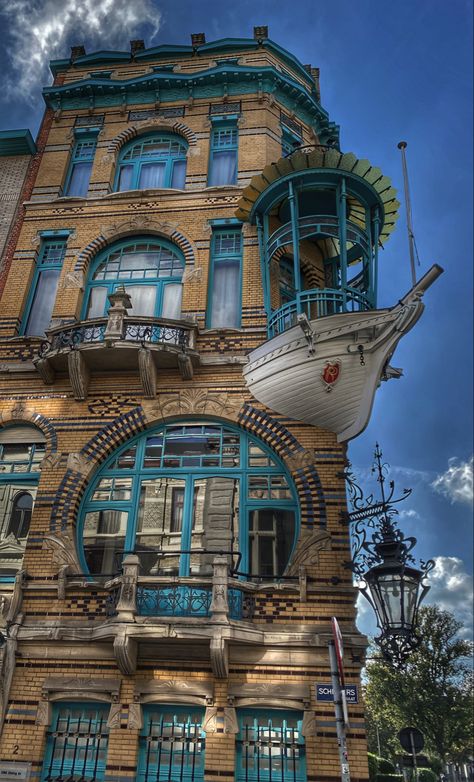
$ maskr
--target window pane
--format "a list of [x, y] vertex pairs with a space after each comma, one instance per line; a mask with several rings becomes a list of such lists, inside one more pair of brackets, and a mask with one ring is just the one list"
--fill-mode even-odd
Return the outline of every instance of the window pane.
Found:
[[124, 191], [132, 189], [133, 173], [133, 165], [122, 165], [120, 168], [118, 186], [118, 191]]
[[131, 297], [132, 308], [128, 310], [128, 315], [145, 316], [154, 316], [157, 290], [155, 286], [141, 285], [132, 286], [128, 285], [126, 287], [126, 291]]
[[179, 706], [144, 706], [144, 727], [140, 733], [137, 782], [203, 782], [204, 778], [204, 760], [205, 738], [201, 728], [203, 712], [199, 707]]
[[[182, 522], [182, 511], [180, 511], [180, 494], [184, 495], [185, 481], [180, 479], [168, 478], [156, 478], [141, 482], [135, 553], [139, 556], [143, 574], [149, 574], [156, 575], [160, 574], [175, 575], [179, 573], [180, 552], [182, 548], [180, 522]], [[178, 493], [172, 492], [178, 488]]]
[[186, 168], [186, 160], [176, 160], [173, 165], [173, 172], [171, 186], [172, 188], [183, 189], [185, 188]]
[[87, 195], [92, 167], [92, 162], [79, 162], [73, 164], [71, 176], [66, 194], [70, 196], [84, 197]]
[[148, 163], [142, 165], [139, 178], [139, 189], [161, 188], [166, 186], [165, 179], [166, 163], [155, 162], [157, 163]]
[[282, 575], [288, 563], [292, 549], [295, 533], [295, 520], [294, 511], [275, 508], [263, 508], [256, 510], [250, 511], [249, 520], [249, 570], [253, 575], [268, 576]]
[[47, 734], [45, 758], [41, 780], [45, 782], [52, 780], [92, 780], [100, 782], [104, 777], [107, 755], [108, 732], [107, 721], [109, 705], [79, 703], [77, 704], [62, 704], [54, 707], [54, 714], [51, 728]]
[[108, 509], [97, 511], [92, 511], [86, 514], [83, 535], [86, 562], [90, 572], [96, 574], [110, 574], [118, 572], [121, 566], [128, 518], [128, 513], [122, 510]]
[[237, 180], [237, 150], [226, 150], [224, 151], [216, 151], [212, 153], [211, 169], [209, 179], [209, 186], [230, 185], [236, 184]]
[[214, 263], [213, 286], [212, 292], [211, 309], [212, 316], [210, 326], [213, 328], [237, 328], [240, 324], [240, 261], [231, 259], [221, 261], [216, 259]]
[[86, 317], [89, 319], [101, 317], [106, 313], [108, 302], [107, 298], [108, 292], [108, 288], [96, 286], [91, 288], [87, 313]]
[[204, 549], [207, 553], [192, 553], [190, 560], [190, 574], [212, 574], [212, 563], [217, 551], [224, 551], [239, 550], [238, 512], [239, 506], [239, 480], [223, 477], [197, 478], [194, 483], [191, 542], [191, 552], [195, 549]]
[[33, 335], [40, 336], [44, 335], [50, 323], [55, 300], [59, 277], [60, 273], [60, 269], [44, 269], [39, 275], [33, 300], [25, 332], [26, 335]]
[[163, 297], [162, 310], [161, 314], [163, 318], [179, 319], [181, 315], [182, 285], [180, 284], [167, 284], [164, 286]]

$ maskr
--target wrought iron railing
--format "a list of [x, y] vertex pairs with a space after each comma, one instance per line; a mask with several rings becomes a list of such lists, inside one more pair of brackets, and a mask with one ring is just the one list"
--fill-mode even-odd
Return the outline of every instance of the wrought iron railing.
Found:
[[[157, 318], [130, 318], [126, 317], [123, 321], [123, 328], [121, 336], [115, 339], [142, 344], [164, 344], [173, 345], [183, 350], [190, 346], [190, 331], [192, 326], [187, 327], [171, 321]], [[76, 349], [84, 345], [94, 343], [103, 343], [107, 338], [107, 318], [102, 318], [53, 329], [48, 332], [49, 339], [43, 341], [38, 352], [39, 358], [45, 358], [57, 351]]]
[[237, 738], [237, 765], [236, 782], [247, 782], [254, 781], [267, 782], [285, 780], [285, 782], [302, 782], [306, 779], [305, 766], [305, 747], [299, 731], [294, 728], [287, 728], [276, 725], [270, 718], [267, 723], [263, 721], [259, 724], [245, 724]]
[[295, 295], [295, 298], [274, 312], [269, 320], [268, 329], [270, 338], [287, 330], [297, 324], [297, 315], [302, 312], [310, 320], [340, 313], [349, 312], [367, 311], [373, 309], [373, 305], [368, 296], [356, 289], [347, 286], [341, 289], [309, 289]]
[[202, 732], [201, 725], [193, 721], [165, 721], [163, 716], [154, 720], [150, 718], [145, 735], [140, 736], [140, 752], [137, 782], [155, 782], [159, 780], [175, 782], [202, 782], [204, 778], [204, 764], [205, 738]]
[[[301, 241], [317, 233], [339, 238], [339, 221], [337, 217], [333, 215], [315, 214], [298, 218], [298, 228], [299, 240]], [[293, 239], [291, 222], [287, 222], [274, 231], [268, 239], [267, 248], [268, 258], [271, 259], [276, 250], [280, 247], [291, 245]], [[369, 250], [369, 240], [367, 234], [361, 228], [350, 221], [346, 219], [346, 239], [358, 245], [366, 255]]]

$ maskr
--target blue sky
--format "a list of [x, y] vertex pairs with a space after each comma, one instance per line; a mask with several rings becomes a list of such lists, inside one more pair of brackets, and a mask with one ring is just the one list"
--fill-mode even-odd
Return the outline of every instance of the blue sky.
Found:
[[[4, 0], [0, 4], [0, 18], [4, 31], [0, 65], [5, 79], [0, 102], [3, 129], [29, 127], [36, 134], [42, 112], [41, 85], [48, 83], [47, 61], [52, 58], [68, 57], [71, 44], [84, 43], [88, 52], [101, 48], [128, 49], [130, 38], [143, 37], [147, 46], [163, 43], [190, 43], [190, 33], [205, 32], [208, 41], [223, 37], [252, 37], [253, 25], [268, 24], [270, 37], [305, 62], [321, 68], [322, 104], [341, 127], [341, 148], [377, 164], [401, 192], [403, 187], [398, 141], [406, 139], [415, 233], [420, 261], [419, 276], [437, 261], [446, 271], [425, 296], [426, 312], [413, 331], [403, 339], [391, 362], [404, 370], [404, 378], [383, 384], [377, 395], [372, 418], [367, 430], [350, 445], [349, 458], [367, 486], [374, 443], [379, 440], [399, 487], [413, 486], [413, 494], [405, 504], [401, 525], [406, 532], [418, 536], [417, 555], [438, 558], [430, 598], [454, 610], [469, 624], [472, 583], [472, 202], [472, 3], [468, 0], [400, 0], [396, 3], [372, 0], [334, 0], [330, 3], [302, 0], [295, 6], [275, 0], [246, 0], [230, 5], [211, 0], [48, 0]], [[403, 209], [398, 228], [381, 255], [379, 306], [392, 306], [411, 286]], [[361, 627], [371, 630], [367, 612], [363, 612]]]

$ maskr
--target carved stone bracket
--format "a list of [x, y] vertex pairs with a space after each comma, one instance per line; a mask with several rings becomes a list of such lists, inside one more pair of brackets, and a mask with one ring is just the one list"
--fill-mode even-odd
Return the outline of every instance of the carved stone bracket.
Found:
[[80, 574], [82, 570], [77, 555], [75, 540], [66, 534], [58, 534], [45, 536], [43, 543], [43, 548], [52, 552], [52, 562], [61, 568], [68, 567], [68, 573]]
[[90, 375], [89, 370], [86, 364], [84, 357], [80, 351], [76, 350], [71, 350], [68, 354], [68, 367], [69, 377], [73, 392], [74, 397], [77, 401], [81, 401], [87, 398]]
[[315, 713], [310, 710], [305, 710], [304, 713], [301, 732], [302, 736], [306, 738], [310, 737], [314, 737], [316, 734], [316, 720]]
[[115, 637], [113, 647], [114, 654], [118, 667], [124, 675], [131, 676], [136, 672], [138, 647], [137, 649], [137, 642], [124, 632]]
[[303, 530], [301, 534], [294, 552], [286, 571], [286, 575], [299, 575], [300, 567], [303, 566], [307, 567], [319, 565], [319, 552], [322, 550], [331, 550], [331, 536], [326, 530], [314, 529], [312, 530]]
[[225, 734], [236, 734], [239, 732], [239, 728], [235, 708], [231, 707], [226, 707], [223, 709], [219, 709], [214, 706], [212, 707], [207, 707], [204, 718], [202, 727], [206, 734], [212, 733], [216, 733], [218, 729], [223, 729]]
[[257, 684], [236, 683], [229, 686], [228, 695], [229, 705], [237, 707], [253, 706], [273, 708], [285, 708], [302, 710], [308, 710], [310, 705], [310, 689], [308, 685], [302, 684], [290, 684], [265, 682]]
[[212, 706], [214, 702], [213, 685], [212, 681], [187, 681], [170, 679], [170, 680], [136, 682], [135, 686], [134, 699], [134, 703], [160, 702], [165, 703], [187, 703], [205, 706]]
[[210, 640], [210, 659], [213, 672], [216, 678], [227, 678], [228, 674], [228, 651], [227, 640], [219, 632]]
[[111, 703], [107, 724], [109, 728], [119, 728], [121, 707], [119, 700], [120, 690], [120, 679], [111, 678], [99, 679], [84, 677], [49, 677], [44, 680], [42, 687], [42, 700], [38, 702], [36, 718], [36, 724], [42, 726], [49, 726], [51, 722], [52, 711], [51, 702], [63, 700], [90, 700]]
[[137, 587], [140, 565], [139, 556], [132, 554], [128, 554], [123, 561], [123, 572], [119, 597], [116, 607], [117, 614], [115, 619], [120, 622], [134, 622], [137, 611], [136, 601]]
[[[157, 372], [151, 351], [145, 347], [141, 347], [138, 352], [138, 362], [140, 379], [144, 395], [149, 398], [156, 398]], [[178, 362], [181, 357], [182, 356], [178, 356]]]

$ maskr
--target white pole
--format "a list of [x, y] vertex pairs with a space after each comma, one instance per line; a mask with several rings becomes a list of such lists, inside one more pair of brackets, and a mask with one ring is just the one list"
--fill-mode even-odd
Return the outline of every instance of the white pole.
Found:
[[350, 774], [347, 747], [345, 724], [343, 709], [342, 693], [340, 683], [337, 661], [334, 642], [330, 640], [329, 645], [329, 655], [335, 712], [338, 747], [341, 770], [341, 782], [350, 782]]
[[409, 190], [408, 175], [405, 150], [408, 144], [404, 141], [398, 142], [398, 147], [401, 151], [402, 157], [402, 166], [404, 182], [405, 203], [407, 227], [409, 245], [410, 263], [413, 287], [416, 283], [415, 259], [414, 248], [414, 236], [412, 222], [412, 216], [410, 196]]

